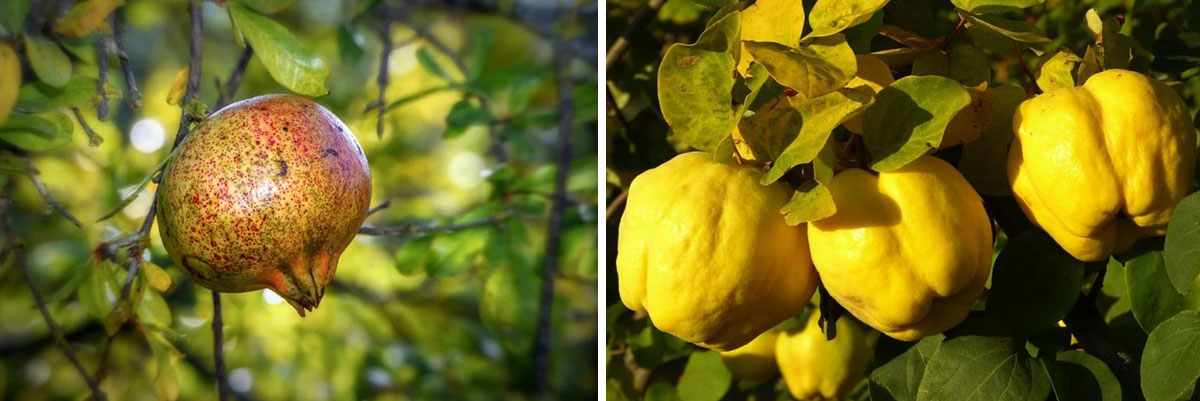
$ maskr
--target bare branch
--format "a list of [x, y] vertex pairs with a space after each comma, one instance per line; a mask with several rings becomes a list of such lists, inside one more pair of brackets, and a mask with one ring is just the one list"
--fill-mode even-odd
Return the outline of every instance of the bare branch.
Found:
[[230, 393], [226, 373], [223, 346], [223, 327], [221, 303], [220, 292], [212, 292], [213, 314], [213, 321], [212, 325], [214, 348], [214, 366], [215, 370], [214, 375], [217, 382], [219, 399], [221, 401], [227, 401]]
[[115, 11], [109, 17], [109, 22], [112, 29], [112, 37], [115, 49], [114, 50], [120, 62], [123, 71], [125, 83], [128, 92], [126, 95], [133, 109], [140, 109], [141, 105], [141, 97], [139, 93], [131, 64], [125, 49], [122, 37], [124, 30], [124, 23], [123, 18], [120, 14], [120, 11]]
[[[105, 88], [108, 82], [108, 72], [109, 44], [111, 40], [111, 35], [106, 33], [102, 33], [96, 43], [98, 78], [96, 88], [96, 92], [99, 99], [98, 103], [96, 104], [97, 116], [100, 121], [107, 121], [109, 112], [107, 95]], [[98, 146], [99, 143], [92, 145], [93, 141], [88, 141], [91, 146]], [[89, 133], [89, 139], [91, 139], [93, 133]], [[80, 115], [76, 112], [77, 117]]]
[[384, 106], [386, 105], [385, 96], [388, 85], [389, 71], [389, 59], [393, 46], [390, 29], [393, 18], [392, 13], [388, 7], [381, 7], [382, 17], [381, 25], [379, 34], [382, 44], [382, 48], [380, 60], [379, 71], [377, 77], [378, 94], [377, 99], [379, 110], [377, 118], [377, 137], [381, 138], [384, 132], [385, 120]]
[[253, 48], [247, 43], [240, 56], [234, 70], [231, 73], [220, 96], [216, 105], [213, 109], [214, 112], [228, 105], [240, 85], [244, 72], [247, 67], [249, 62], [253, 55]]
[[426, 226], [413, 223], [396, 226], [382, 227], [368, 226], [364, 226], [359, 229], [359, 234], [381, 236], [410, 237], [439, 232], [450, 232], [483, 226], [494, 225], [504, 220], [504, 215], [499, 215], [476, 221], [464, 223], [439, 226]]
[[44, 198], [48, 205], [77, 227], [82, 228], [81, 222], [74, 216], [52, 195], [44, 184], [38, 177], [40, 173], [32, 164], [32, 162], [26, 157], [21, 158], [25, 165], [27, 175], [37, 190], [40, 195]]
[[370, 216], [391, 206], [391, 200], [389, 199], [371, 208], [367, 211], [366, 216]]
[[536, 330], [533, 349], [533, 356], [535, 367], [536, 392], [540, 397], [549, 393], [549, 356], [551, 337], [551, 312], [554, 294], [554, 279], [557, 274], [564, 216], [567, 202], [566, 188], [571, 155], [571, 146], [570, 139], [573, 126], [573, 82], [568, 70], [570, 61], [564, 40], [556, 40], [554, 44], [554, 67], [559, 105], [558, 136], [558, 155], [554, 194], [547, 229], [547, 245], [541, 277], [542, 281], [541, 285]]
[[655, 16], [663, 4], [665, 0], [650, 0], [647, 4], [633, 19], [620, 36], [613, 42], [606, 55], [606, 70], [610, 69], [615, 65], [617, 61], [629, 48], [634, 35], [647, 23]]
[[[98, 147], [105, 140], [95, 132], [86, 121], [79, 108], [77, 107], [71, 107], [72, 112], [88, 137], [90, 147]], [[102, 102], [98, 107], [98, 114], [101, 108], [100, 105], [103, 105], [103, 108], [107, 114], [107, 102]]]
[[616, 213], [625, 202], [628, 196], [628, 192], [623, 192], [618, 195], [612, 200], [607, 208], [606, 213], [606, 221], [612, 219], [616, 214]]

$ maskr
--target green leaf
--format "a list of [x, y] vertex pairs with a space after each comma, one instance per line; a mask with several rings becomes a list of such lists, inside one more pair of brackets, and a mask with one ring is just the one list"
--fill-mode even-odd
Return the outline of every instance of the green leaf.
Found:
[[1062, 88], [1071, 88], [1075, 86], [1074, 76], [1073, 72], [1075, 67], [1082, 59], [1077, 56], [1068, 49], [1061, 48], [1043, 64], [1039, 70], [1036, 82], [1039, 88], [1044, 92], [1048, 92]]
[[429, 46], [421, 46], [416, 52], [416, 57], [420, 65], [427, 71], [449, 82], [455, 82], [455, 80], [441, 65], [436, 59]]
[[480, 317], [485, 327], [500, 339], [507, 348], [518, 354], [527, 352], [533, 341], [538, 305], [538, 296], [541, 280], [537, 270], [533, 264], [517, 263], [503, 263], [487, 277], [479, 303]]
[[869, 382], [872, 400], [887, 399], [898, 401], [913, 401], [917, 399], [919, 386], [922, 381], [928, 361], [938, 349], [944, 338], [941, 334], [924, 338], [904, 352], [880, 366], [870, 373]]
[[732, 376], [722, 361], [720, 355], [714, 351], [705, 351], [701, 352], [693, 352], [690, 356], [678, 384], [677, 389], [680, 399], [684, 401], [715, 401], [720, 400], [730, 387]]
[[479, 105], [474, 103], [469, 99], [464, 98], [454, 104], [447, 115], [446, 120], [447, 129], [444, 134], [444, 138], [454, 138], [466, 131], [464, 130], [473, 125], [489, 123], [492, 118], [488, 111]]
[[872, 158], [871, 169], [882, 172], [894, 170], [920, 157], [940, 144], [951, 118], [971, 102], [971, 96], [962, 85], [950, 79], [936, 76], [907, 76], [896, 81], [876, 94], [875, 104], [866, 109], [863, 120], [863, 139]]
[[429, 236], [414, 238], [404, 243], [396, 252], [394, 257], [396, 268], [402, 275], [409, 276], [424, 272], [430, 252], [429, 251], [433, 238]]
[[960, 15], [972, 24], [989, 29], [1014, 40], [1027, 43], [1038, 43], [1049, 42], [1050, 40], [1044, 36], [1036, 26], [1020, 21], [1009, 20], [993, 15], [976, 15], [959, 10]]
[[930, 359], [919, 387], [917, 400], [958, 400], [962, 401], [981, 400], [1007, 401], [1012, 400], [1044, 401], [1051, 389], [1049, 378], [1041, 361], [1029, 357], [1022, 342], [1011, 338], [968, 335], [945, 340]]
[[692, 147], [713, 153], [723, 142], [727, 142], [736, 121], [731, 106], [734, 81], [733, 72], [735, 65], [740, 22], [739, 13], [734, 12], [709, 26], [694, 45], [675, 44], [668, 49], [660, 65], [657, 82], [659, 101], [664, 118], [676, 136]]
[[1026, 8], [1042, 4], [1044, 0], [952, 0], [953, 5], [957, 8], [974, 13], [1003, 12]]
[[820, 37], [829, 36], [868, 21], [874, 13], [880, 10], [887, 4], [888, 0], [845, 1], [841, 0], [818, 0], [809, 13], [808, 19], [812, 30], [807, 37]]
[[142, 299], [137, 308], [137, 316], [140, 322], [161, 327], [171, 327], [172, 321], [172, 314], [170, 308], [160, 292], [156, 291], [143, 291]]
[[797, 91], [805, 98], [810, 99], [832, 92], [843, 87], [853, 77], [857, 69], [856, 61], [853, 51], [846, 42], [844, 35], [836, 34], [828, 37], [820, 38], [793, 48], [778, 43], [748, 41], [744, 42], [745, 47], [755, 60], [763, 65], [774, 79], [781, 84]]
[[353, 26], [348, 24], [343, 24], [338, 26], [338, 47], [341, 60], [343, 65], [353, 65], [358, 63], [362, 58], [364, 54], [364, 50], [356, 37]]
[[66, 85], [72, 76], [72, 67], [70, 59], [54, 41], [40, 35], [29, 34], [23, 35], [26, 57], [35, 74], [43, 82], [54, 87], [62, 87]]
[[1128, 68], [1133, 57], [1133, 39], [1126, 35], [1120, 32], [1122, 24], [1113, 17], [1103, 19], [1101, 37], [1098, 39], [1101, 43], [1101, 56], [1100, 61], [1104, 69], [1123, 69]]
[[473, 32], [471, 44], [471, 61], [467, 68], [467, 82], [474, 82], [484, 75], [487, 68], [487, 63], [491, 49], [494, 45], [493, 33], [491, 28], [485, 26]]
[[798, 111], [802, 124], [798, 134], [786, 146], [775, 160], [770, 169], [763, 177], [761, 181], [764, 185], [775, 182], [792, 167], [812, 161], [825, 145], [834, 128], [843, 123], [873, 104], [874, 98], [870, 88], [864, 86], [855, 88], [844, 88], [816, 98], [805, 101], [797, 97], [790, 100], [802, 104], [792, 104]]
[[[32, 112], [39, 112], [55, 110], [68, 107], [89, 107], [96, 92], [97, 78], [93, 76], [81, 75], [71, 77], [66, 85], [60, 88], [54, 87], [42, 82], [35, 82], [24, 85], [19, 91], [16, 108], [22, 110]], [[122, 96], [121, 92], [114, 87], [106, 87], [106, 95], [110, 101]]]
[[[1187, 295], [1180, 294], [1173, 286], [1166, 270], [1163, 253], [1153, 249], [1133, 258], [1125, 263], [1126, 282], [1134, 317], [1146, 333], [1151, 333], [1159, 324], [1182, 311], [1200, 309], [1200, 290], [1190, 290]], [[1193, 282], [1194, 289], [1200, 282]]]
[[227, 4], [230, 14], [239, 29], [254, 49], [255, 56], [260, 59], [273, 79], [293, 92], [309, 96], [322, 96], [328, 93], [324, 83], [330, 72], [324, 61], [310, 50], [281, 24], [259, 13], [236, 4]]
[[1019, 336], [1029, 336], [1052, 326], [1066, 315], [1079, 297], [1084, 275], [1084, 265], [1061, 249], [1053, 239], [1041, 230], [1029, 230], [1011, 239], [994, 262], [991, 290], [988, 296], [986, 313], [1013, 328]]
[[1082, 401], [1089, 400], [1118, 401], [1122, 400], [1122, 391], [1119, 382], [1108, 366], [1098, 359], [1083, 351], [1060, 351], [1055, 355], [1054, 359], [1046, 362], [1046, 367], [1052, 382], [1054, 392], [1057, 400], [1062, 401]]
[[1025, 99], [1025, 93], [1022, 88], [1012, 85], [1005, 85], [988, 89], [986, 96], [990, 96], [992, 100], [992, 117], [987, 129], [980, 138], [974, 141], [964, 144], [958, 166], [960, 171], [980, 194], [992, 196], [1006, 196], [1011, 195], [1007, 174], [1007, 156], [1012, 137], [1012, 116], [1017, 107]]
[[31, 1], [19, 0], [0, 0], [0, 23], [9, 33], [13, 34], [22, 31], [24, 21], [31, 5]]
[[825, 218], [834, 215], [837, 209], [828, 187], [814, 180], [805, 182], [798, 187], [791, 198], [780, 211], [785, 215], [785, 220], [788, 225], [797, 225], [801, 223]]
[[1200, 275], [1200, 191], [1190, 195], [1179, 202], [1176, 206], [1167, 228], [1164, 250], [1165, 265], [1167, 274], [1175, 289], [1182, 294], [1188, 294], [1196, 285], [1197, 279]]
[[162, 330], [156, 331], [151, 330], [146, 333], [149, 343], [157, 362], [157, 368], [153, 382], [156, 396], [158, 400], [173, 401], [178, 398], [179, 386], [176, 370], [177, 361], [184, 356], [172, 343], [165, 338]]
[[1180, 313], [1165, 321], [1151, 332], [1143, 352], [1141, 362], [1141, 387], [1147, 401], [1170, 401], [1189, 397], [1185, 392], [1193, 386], [1200, 374], [1200, 311], [1187, 311]]
[[920, 55], [914, 61], [912, 69], [912, 75], [935, 75], [954, 79], [966, 86], [976, 86], [989, 80], [991, 75], [991, 65], [985, 54], [976, 47], [963, 43], [959, 43], [950, 48], [947, 53], [937, 52], [931, 52]]
[[1086, 82], [1090, 76], [1102, 71], [1098, 47], [1094, 45], [1088, 45], [1078, 69], [1075, 82], [1082, 84]]
[[284, 10], [292, 6], [298, 0], [234, 0], [238, 3], [264, 14], [276, 13]]
[[6, 142], [24, 150], [37, 152], [53, 150], [68, 145], [71, 140], [74, 129], [74, 123], [68, 115], [62, 112], [53, 111], [31, 115], [16, 113], [11, 114], [0, 129], [0, 141]]

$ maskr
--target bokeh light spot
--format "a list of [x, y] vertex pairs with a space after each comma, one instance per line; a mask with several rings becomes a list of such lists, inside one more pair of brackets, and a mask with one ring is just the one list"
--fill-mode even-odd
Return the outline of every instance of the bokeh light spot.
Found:
[[130, 139], [132, 144], [135, 149], [143, 153], [153, 153], [163, 146], [165, 142], [165, 130], [161, 123], [152, 118], [145, 118], [135, 123], [130, 132]]

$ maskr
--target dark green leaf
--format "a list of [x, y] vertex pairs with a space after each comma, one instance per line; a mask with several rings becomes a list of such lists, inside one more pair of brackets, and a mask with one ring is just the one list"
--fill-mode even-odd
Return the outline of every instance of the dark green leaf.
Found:
[[1197, 278], [1200, 274], [1200, 192], [1189, 195], [1177, 204], [1167, 228], [1166, 238], [1164, 248], [1164, 256], [1167, 275], [1176, 290], [1183, 294], [1188, 294], [1196, 286]]
[[917, 400], [945, 400], [1044, 401], [1051, 389], [1049, 378], [1041, 361], [1029, 357], [1022, 342], [1010, 338], [968, 335], [945, 340], [930, 359], [919, 387]]
[[1000, 12], [1026, 8], [1042, 4], [1044, 0], [951, 0], [955, 7], [966, 11], [975, 13]]
[[918, 394], [918, 389], [923, 377], [928, 362], [945, 337], [941, 335], [935, 335], [923, 339], [903, 353], [888, 361], [871, 372], [869, 377], [872, 400], [887, 399], [898, 401], [916, 401]]
[[480, 317], [485, 327], [498, 337], [513, 353], [524, 353], [532, 345], [538, 306], [538, 293], [541, 279], [533, 264], [523, 264], [503, 263], [487, 277], [480, 300]]
[[1006, 196], [1011, 194], [1007, 173], [1007, 156], [1012, 137], [1012, 117], [1016, 107], [1025, 99], [1025, 93], [1022, 88], [1012, 85], [1005, 85], [988, 89], [986, 95], [992, 99], [992, 116], [987, 129], [979, 139], [965, 144], [962, 149], [962, 156], [959, 161], [958, 168], [963, 175], [981, 194], [993, 196]]
[[[89, 107], [92, 99], [96, 92], [97, 77], [77, 74], [71, 78], [65, 86], [57, 88], [41, 82], [34, 82], [22, 86], [19, 92], [16, 108], [31, 112], [39, 112], [55, 110], [68, 107]], [[113, 91], [106, 94], [110, 101], [122, 95], [114, 86]]]
[[414, 238], [404, 243], [396, 252], [394, 258], [396, 267], [399, 272], [404, 275], [409, 276], [424, 272], [429, 255], [429, 251], [433, 238], [429, 236], [421, 236], [423, 237]]
[[[1171, 283], [1165, 265], [1163, 253], [1154, 248], [1133, 258], [1125, 263], [1126, 281], [1134, 317], [1146, 333], [1151, 333], [1158, 325], [1181, 311], [1191, 309], [1200, 309], [1200, 290], [1189, 291], [1187, 295], [1180, 294]], [[1193, 284], [1193, 288], [1199, 284]]]
[[951, 118], [971, 102], [971, 96], [961, 84], [947, 78], [935, 76], [907, 76], [896, 81], [876, 94], [875, 104], [866, 109], [863, 121], [863, 139], [872, 158], [871, 168], [882, 172], [894, 170], [920, 157], [940, 144]]
[[31, 5], [31, 1], [21, 0], [0, 0], [0, 25], [11, 34], [22, 31], [24, 21]]
[[258, 11], [259, 12], [267, 14], [283, 11], [293, 5], [298, 0], [235, 0], [236, 2]]
[[727, 392], [731, 385], [732, 375], [727, 369], [718, 353], [714, 351], [704, 351], [702, 352], [693, 352], [690, 356], [678, 384], [677, 391], [682, 401], [718, 401]]
[[1141, 361], [1141, 381], [1143, 393], [1148, 401], [1170, 401], [1188, 397], [1185, 391], [1193, 386], [1200, 374], [1200, 311], [1184, 311], [1166, 320], [1151, 332], [1146, 344]]
[[1044, 36], [1036, 26], [1020, 21], [1010, 20], [993, 15], [976, 15], [959, 10], [959, 14], [972, 24], [989, 29], [1019, 42], [1032, 43], [1038, 43], [1049, 42], [1050, 40]]
[[277, 22], [254, 11], [236, 4], [227, 4], [230, 14], [237, 27], [244, 35], [254, 49], [255, 56], [261, 60], [269, 73], [276, 81], [293, 92], [309, 96], [322, 96], [328, 93], [324, 83], [330, 72], [324, 61], [310, 50], [283, 26]]
[[488, 58], [494, 42], [492, 30], [488, 27], [484, 27], [477, 30], [473, 31], [471, 47], [471, 63], [467, 66], [467, 82], [473, 82], [483, 75], [487, 67]]
[[1054, 359], [1045, 363], [1050, 376], [1055, 396], [1060, 401], [1085, 401], [1089, 400], [1118, 401], [1122, 400], [1122, 390], [1117, 379], [1108, 366], [1098, 359], [1082, 351], [1061, 351], [1056, 354]]
[[338, 46], [339, 52], [343, 65], [347, 66], [356, 64], [363, 58], [364, 51], [361, 44], [355, 34], [353, 26], [346, 24], [338, 26]]
[[453, 82], [455, 81], [449, 73], [441, 65], [436, 59], [429, 46], [422, 46], [416, 50], [416, 57], [420, 65], [427, 71], [449, 82]]
[[447, 129], [445, 133], [445, 138], [452, 138], [457, 136], [464, 132], [465, 128], [474, 125], [485, 124], [491, 121], [491, 117], [487, 110], [483, 108], [469, 99], [462, 99], [453, 105], [446, 118]]
[[1029, 230], [1011, 239], [1000, 253], [994, 264], [991, 289], [988, 298], [986, 311], [989, 316], [1008, 323], [1019, 335], [1027, 336], [1052, 326], [1068, 312], [1078, 299], [1083, 281], [1084, 265], [1061, 249], [1050, 236], [1040, 230]]

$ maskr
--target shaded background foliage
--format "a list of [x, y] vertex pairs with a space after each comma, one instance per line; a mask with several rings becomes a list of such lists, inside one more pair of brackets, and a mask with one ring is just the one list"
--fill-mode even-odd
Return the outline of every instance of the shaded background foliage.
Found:
[[[988, 295], [977, 303], [967, 321], [948, 333], [910, 344], [882, 337], [868, 374], [849, 396], [853, 399], [959, 399], [970, 395], [993, 399], [1164, 399], [1196, 397], [1193, 392], [1200, 356], [1200, 337], [1181, 333], [1196, 328], [1199, 230], [1200, 196], [1194, 193], [1177, 208], [1166, 238], [1145, 239], [1134, 248], [1103, 263], [1084, 264], [1071, 258], [1027, 220], [1008, 193], [1003, 165], [1008, 142], [989, 133], [1009, 131], [1010, 127], [989, 128], [971, 155], [961, 146], [949, 146], [933, 155], [956, 164], [980, 192], [995, 227], [995, 249]], [[893, 0], [863, 23], [842, 32], [855, 55], [932, 45], [921, 54], [940, 53], [941, 72], [926, 59], [890, 66], [896, 78], [912, 75], [942, 75], [970, 87], [986, 81], [990, 88], [1024, 89], [1027, 97], [1065, 77], [1067, 85], [1079, 85], [1096, 63], [1139, 71], [1168, 84], [1181, 94], [1194, 119], [1200, 105], [1200, 2], [1184, 0], [1075, 0], [1005, 1]], [[634, 177], [695, 146], [665, 123], [658, 84], [660, 63], [673, 43], [694, 43], [722, 6], [738, 9], [731, 0], [612, 0], [606, 4], [607, 46], [610, 50], [606, 78], [607, 276], [614, 278], [617, 235], [625, 193]], [[760, 383], [734, 379], [712, 354], [656, 329], [645, 314], [631, 312], [621, 303], [616, 279], [607, 281], [606, 386], [609, 399], [698, 400], [737, 399], [792, 399], [779, 376]], [[995, 4], [1018, 6], [988, 17], [1027, 23], [1028, 27], [1004, 35], [975, 21], [963, 25], [955, 7], [964, 4]], [[985, 350], [1013, 358], [1002, 361], [981, 358], [967, 364], [939, 357], [935, 367], [930, 361], [939, 347], [963, 355], [981, 356]], [[1088, 25], [1111, 39], [1105, 44], [1111, 59], [1090, 60], [1084, 55], [1100, 46]], [[1002, 383], [989, 382], [978, 370], [1003, 365]], [[984, 159], [969, 170], [962, 161], [999, 152], [1000, 168]], [[842, 146], [851, 135], [839, 124], [828, 139]], [[736, 77], [733, 104], [739, 103], [747, 88]], [[806, 311], [780, 325], [791, 328], [801, 322]], [[1005, 383], [1028, 390], [1028, 394], [1013, 394]], [[818, 0], [803, 0], [804, 11], [810, 12]], [[1000, 190], [980, 184], [1002, 182]], [[753, 107], [774, 95], [757, 97]], [[1177, 358], [1164, 362], [1164, 351]], [[1163, 340], [1177, 334], [1175, 344]]]
[[[324, 304], [304, 319], [269, 291], [224, 295], [224, 347], [230, 387], [239, 399], [518, 399], [532, 397], [535, 387], [532, 350], [550, 206], [554, 191], [558, 113], [552, 41], [566, 36], [573, 107], [566, 207], [551, 322], [549, 394], [566, 400], [596, 397], [596, 153], [595, 2], [390, 2], [398, 12], [389, 33], [394, 46], [387, 60], [387, 103], [425, 92], [386, 112], [382, 132], [377, 132], [378, 113], [366, 109], [376, 98], [381, 49], [378, 1], [301, 1], [268, 17], [284, 26], [328, 66], [327, 95], [315, 99], [343, 119], [357, 136], [371, 165], [374, 205], [390, 200], [390, 206], [368, 217], [368, 226], [441, 226], [493, 218], [499, 222], [458, 231], [407, 236], [360, 236], [346, 249]], [[135, 284], [136, 318], [109, 335], [111, 311], [125, 274], [124, 265], [94, 258], [96, 245], [137, 230], [150, 205], [153, 183], [110, 220], [95, 221], [128, 196], [168, 153], [181, 112], [165, 100], [189, 60], [188, 1], [130, 0], [116, 11], [126, 24], [123, 39], [141, 95], [141, 109], [131, 109], [116, 56], [107, 60], [111, 91], [125, 96], [109, 99], [109, 121], [97, 120], [93, 95], [79, 104], [84, 120], [104, 141], [92, 148], [78, 121], [66, 132], [70, 144], [46, 151], [3, 150], [6, 163], [27, 155], [50, 193], [85, 224], [79, 229], [51, 210], [23, 170], [6, 169], [0, 181], [11, 187], [9, 214], [24, 251], [0, 264], [0, 399], [75, 399], [89, 391], [48, 332], [17, 264], [26, 262], [68, 342], [111, 399], [215, 399], [210, 292], [189, 282], [171, 263], [152, 229], [147, 262]], [[208, 0], [204, 4], [203, 74], [197, 99], [212, 107], [242, 53], [223, 5]], [[96, 33], [76, 39], [50, 35], [65, 49], [76, 76], [97, 76]], [[250, 60], [233, 100], [289, 91], [272, 78], [257, 55]], [[16, 44], [29, 3], [24, 0], [0, 0], [0, 40]], [[72, 1], [41, 1], [49, 14], [66, 13]], [[24, 63], [24, 85], [34, 85], [39, 77]], [[558, 17], [532, 25], [528, 16]]]

